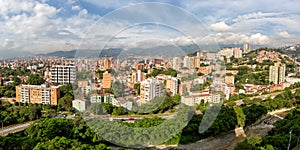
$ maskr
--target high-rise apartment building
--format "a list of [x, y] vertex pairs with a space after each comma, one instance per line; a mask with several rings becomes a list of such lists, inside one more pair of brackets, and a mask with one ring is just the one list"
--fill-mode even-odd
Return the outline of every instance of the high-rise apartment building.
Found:
[[251, 48], [250, 50], [250, 44], [248, 43], [244, 43], [243, 46], [243, 52], [245, 53], [250, 52]]
[[242, 50], [239, 48], [233, 48], [234, 59], [235, 58], [242, 58]]
[[46, 104], [56, 105], [58, 104], [58, 100], [60, 97], [60, 91], [58, 86], [53, 86], [43, 85], [37, 86], [39, 85], [19, 85], [21, 86], [16, 86], [16, 101], [21, 103]]
[[104, 62], [104, 68], [105, 70], [110, 69], [111, 69], [111, 61], [109, 59], [105, 59]]
[[73, 83], [76, 79], [76, 66], [72, 66], [68, 65], [69, 66], [59, 65], [54, 65], [56, 66], [52, 66], [51, 71], [51, 81], [52, 83], [67, 84]]
[[183, 67], [186, 68], [193, 69], [194, 67], [194, 57], [185, 56], [183, 62]]
[[107, 72], [103, 73], [102, 88], [106, 89], [111, 88], [111, 73], [109, 73], [106, 71]]
[[140, 89], [140, 100], [143, 102], [151, 101], [153, 98], [163, 96], [164, 92], [164, 90], [161, 82], [153, 78], [149, 78], [141, 82]]
[[168, 77], [166, 81], [166, 89], [170, 91], [171, 92], [173, 96], [178, 93], [178, 79], [174, 77]]
[[173, 60], [173, 69], [178, 70], [182, 69], [181, 68], [181, 58], [179, 57], [174, 57]]
[[270, 84], [271, 82], [275, 84], [279, 84], [285, 81], [285, 69], [286, 71], [285, 65], [277, 63], [275, 63], [274, 66], [270, 66], [269, 71], [269, 80]]
[[199, 57], [195, 57], [194, 60], [194, 67], [196, 68], [200, 68], [200, 58]]
[[233, 58], [241, 58], [242, 56], [242, 50], [238, 47], [231, 47], [229, 48], [223, 48], [223, 49], [219, 51], [219, 55], [224, 56], [227, 58], [229, 58], [233, 56], [235, 57]]
[[146, 73], [145, 73], [140, 70], [136, 70], [138, 71], [133, 71], [131, 77], [131, 82], [134, 83], [138, 83], [146, 79]]

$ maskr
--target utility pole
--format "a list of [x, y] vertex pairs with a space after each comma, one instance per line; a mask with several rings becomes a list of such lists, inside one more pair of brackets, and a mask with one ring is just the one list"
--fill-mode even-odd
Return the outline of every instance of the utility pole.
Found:
[[292, 130], [288, 133], [290, 134], [288, 146], [287, 150], [291, 149], [290, 148], [290, 144], [291, 140]]

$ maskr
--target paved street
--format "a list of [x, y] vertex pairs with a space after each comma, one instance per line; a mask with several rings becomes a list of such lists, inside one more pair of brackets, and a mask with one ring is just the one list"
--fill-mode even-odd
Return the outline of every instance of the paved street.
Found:
[[28, 122], [23, 124], [13, 125], [5, 127], [2, 131], [2, 129], [0, 129], [0, 134], [1, 136], [5, 136], [10, 133], [13, 133], [21, 131], [25, 129], [34, 122], [32, 121], [33, 122]]

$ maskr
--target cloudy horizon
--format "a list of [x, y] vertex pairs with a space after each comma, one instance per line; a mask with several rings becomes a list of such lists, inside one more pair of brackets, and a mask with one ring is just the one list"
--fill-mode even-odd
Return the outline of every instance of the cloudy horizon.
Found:
[[124, 49], [137, 48], [146, 48], [164, 45], [187, 45], [196, 43], [200, 45], [205, 44], [240, 44], [248, 42], [254, 45], [265, 45], [271, 47], [278, 47], [298, 43], [300, 35], [300, 16], [298, 8], [299, 4], [295, 1], [291, 0], [283, 1], [284, 0], [276, 1], [268, 0], [259, 3], [251, 0], [246, 0], [226, 2], [221, 0], [203, 1], [189, 0], [185, 1], [173, 0], [164, 0], [156, 1], [156, 5], [151, 5], [141, 3], [149, 1], [131, 0], [127, 1], [117, 0], [103, 1], [105, 0], [35, 0], [0, 0], [0, 24], [1, 28], [0, 33], [0, 52], [9, 51], [23, 51], [33, 53], [40, 53], [51, 52], [59, 50], [70, 50], [80, 48], [90, 48], [102, 46], [109, 47], [119, 47]]

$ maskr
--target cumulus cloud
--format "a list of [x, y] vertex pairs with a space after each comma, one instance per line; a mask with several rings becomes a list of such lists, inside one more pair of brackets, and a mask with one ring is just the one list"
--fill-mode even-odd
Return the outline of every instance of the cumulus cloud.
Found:
[[[117, 0], [108, 1], [100, 0], [82, 0], [88, 5], [82, 5], [76, 0], [63, 1], [66, 6], [58, 5], [50, 5], [47, 0], [34, 1], [32, 0], [0, 0], [0, 16], [1, 36], [8, 39], [1, 39], [0, 46], [2, 49], [6, 49], [18, 47], [21, 49], [34, 51], [38, 50], [53, 51], [59, 49], [66, 49], [75, 48], [82, 38], [86, 38], [86, 45], [90, 45], [90, 47], [98, 47], [97, 43], [105, 43], [108, 37], [112, 36], [121, 28], [128, 26], [132, 20], [136, 21], [139, 19], [144, 21], [145, 15], [152, 21], [162, 22], [166, 20], [174, 25], [174, 29], [180, 29], [180, 25], [184, 31], [178, 31], [184, 33], [190, 33], [190, 35], [185, 36], [169, 29], [158, 30], [155, 32], [146, 28], [135, 28], [134, 31], [126, 32], [117, 36], [127, 38], [117, 38], [111, 42], [112, 46], [129, 47], [139, 47], [157, 45], [167, 45], [171, 43], [179, 45], [189, 45], [195, 42], [201, 44], [213, 44], [216, 42], [230, 44], [241, 44], [246, 41], [253, 44], [266, 45], [284, 45], [287, 43], [295, 43], [299, 41], [300, 25], [300, 15], [292, 12], [298, 12], [298, 8], [293, 1], [288, 0], [284, 3], [280, 3], [269, 0], [261, 5], [256, 2], [243, 0], [232, 2], [225, 2], [221, 0], [215, 0], [208, 2], [201, 2], [193, 0], [189, 0], [182, 2], [171, 3], [186, 9], [194, 14], [201, 20], [208, 24], [208, 28], [214, 33], [205, 32], [196, 22], [189, 22], [186, 17], [181, 17], [177, 12], [167, 13], [162, 13], [159, 9], [155, 10], [151, 9], [152, 13], [145, 11], [146, 7], [139, 10], [142, 13], [130, 12], [132, 16], [124, 16], [122, 20], [118, 19], [104, 22], [99, 26], [87, 36], [85, 34], [90, 27], [100, 18], [96, 10], [90, 8], [88, 4], [95, 4], [98, 9], [101, 16], [105, 16], [102, 11], [103, 9], [113, 10], [131, 4], [137, 4], [136, 0], [125, 1]], [[72, 41], [71, 45], [65, 41]], [[270, 3], [274, 4], [271, 7]], [[284, 11], [289, 9], [289, 12]]]
[[232, 28], [231, 27], [227, 25], [224, 21], [220, 22], [219, 22], [211, 25], [210, 28], [212, 30], [218, 32], [223, 32], [228, 31]]
[[284, 31], [276, 33], [281, 37], [286, 38], [290, 38], [291, 36], [288, 32]]
[[76, 10], [77, 11], [81, 9], [80, 6], [76, 5], [77, 6], [72, 6], [72, 10]]

